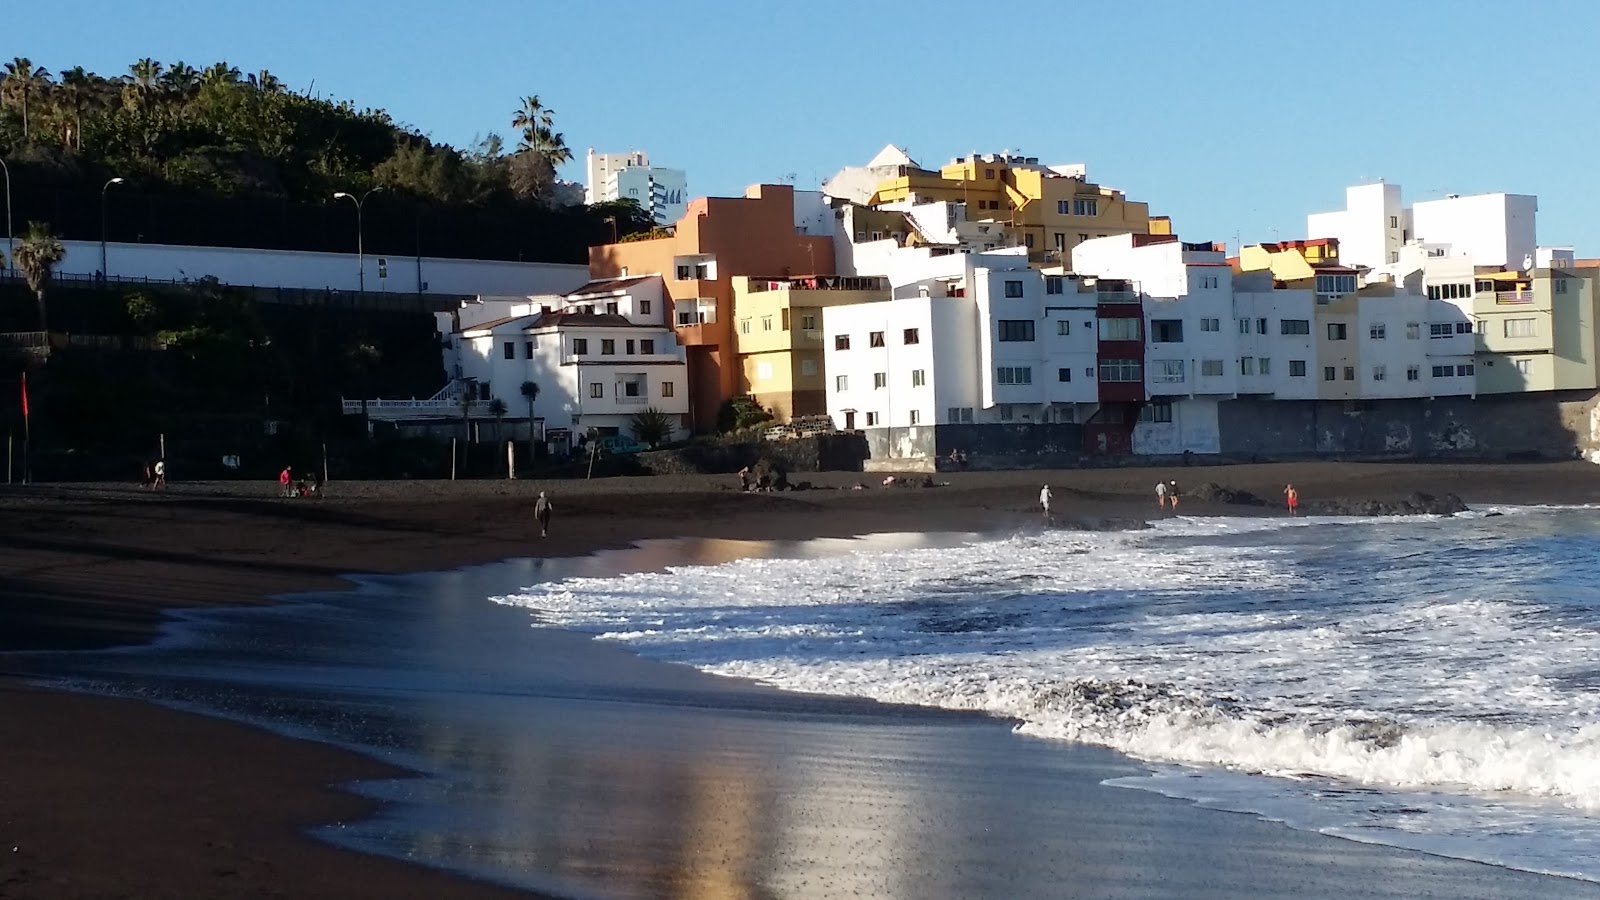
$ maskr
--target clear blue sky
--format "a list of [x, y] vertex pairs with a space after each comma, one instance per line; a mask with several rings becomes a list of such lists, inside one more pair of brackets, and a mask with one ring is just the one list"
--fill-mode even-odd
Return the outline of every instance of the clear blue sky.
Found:
[[[293, 88], [386, 109], [399, 121], [458, 147], [491, 130], [506, 134], [519, 96], [536, 93], [552, 108], [574, 152], [647, 150], [656, 164], [688, 170], [692, 194], [728, 195], [792, 173], [804, 187], [895, 142], [927, 166], [970, 152], [1020, 151], [1048, 162], [1084, 162], [1092, 178], [1170, 215], [1185, 239], [1249, 242], [1303, 236], [1305, 213], [1340, 208], [1345, 185], [1380, 178], [1403, 185], [1408, 201], [1495, 190], [1540, 196], [1540, 243], [1577, 245], [1580, 255], [1600, 255], [1600, 236], [1591, 213], [1599, 177], [1593, 34], [1600, 33], [1600, 4], [1589, 0], [1343, 0], [1339, 2], [1104, 0], [1033, 4], [819, 0], [793, 4], [723, 0], [482, 1], [454, 4], [393, 0], [382, 5], [296, 0], [261, 5], [169, 0], [156, 9], [122, 1], [78, 0], [67, 14], [48, 4], [15, 4], [0, 25], [0, 56], [24, 55], [55, 72], [78, 63], [102, 74], [120, 74], [139, 56], [202, 66], [222, 58], [248, 72], [268, 68]], [[580, 164], [562, 174], [582, 181]]]

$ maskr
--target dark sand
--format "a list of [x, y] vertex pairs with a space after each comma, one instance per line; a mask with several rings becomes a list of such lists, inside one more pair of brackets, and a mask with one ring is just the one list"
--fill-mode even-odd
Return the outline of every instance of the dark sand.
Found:
[[[148, 639], [169, 606], [259, 603], [274, 594], [336, 586], [342, 573], [434, 570], [516, 556], [572, 556], [645, 538], [677, 536], [789, 539], [886, 531], [1004, 529], [1039, 522], [1033, 505], [1040, 483], [1051, 482], [1063, 517], [1091, 527], [1116, 526], [1156, 515], [1150, 490], [1158, 478], [1175, 477], [1187, 488], [1207, 480], [1272, 498], [1292, 479], [1306, 498], [1397, 499], [1415, 490], [1458, 493], [1470, 503], [1576, 503], [1600, 501], [1600, 467], [1573, 463], [1450, 466], [1331, 464], [957, 474], [949, 487], [743, 496], [726, 489], [729, 478], [614, 479], [587, 483], [502, 482], [337, 484], [324, 501], [273, 499], [274, 485], [179, 485], [160, 495], [118, 486], [75, 485], [9, 489], [0, 494], [0, 651], [97, 648]], [[303, 835], [309, 825], [363, 818], [372, 805], [329, 786], [396, 773], [365, 758], [235, 725], [137, 703], [40, 691], [0, 679], [0, 897], [293, 897], [528, 896], [376, 857], [338, 850]], [[1597, 896], [1600, 888], [1443, 860], [1411, 864], [1411, 894], [1436, 888], [1439, 896]], [[1254, 841], [1280, 839], [1244, 866], [1330, 866], [1372, 871], [1367, 849], [1238, 817]], [[558, 509], [552, 537], [541, 541], [531, 522], [529, 498], [539, 489], [552, 490]], [[1274, 514], [1278, 511], [1184, 503], [1184, 514]], [[833, 474], [812, 479], [830, 486], [877, 482], [876, 477]], [[1149, 839], [1125, 820], [1116, 847]], [[1196, 840], [1207, 840], [1204, 823], [1223, 815], [1194, 809]], [[1279, 893], [1300, 881], [1263, 870], [1262, 877]], [[1173, 802], [1122, 791], [1139, 810]], [[1159, 880], [1134, 893], [1164, 896]], [[1390, 880], [1375, 873], [1358, 894]], [[1384, 857], [1426, 858], [1380, 849]]]

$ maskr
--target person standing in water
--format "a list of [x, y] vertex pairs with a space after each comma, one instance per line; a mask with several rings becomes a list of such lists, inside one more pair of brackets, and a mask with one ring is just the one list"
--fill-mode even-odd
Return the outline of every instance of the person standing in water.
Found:
[[1039, 502], [1042, 508], [1043, 516], [1048, 524], [1051, 520], [1051, 502], [1053, 495], [1048, 483], [1042, 487], [1039, 496]]
[[1167, 496], [1171, 509], [1174, 514], [1177, 512], [1180, 493], [1176, 480], [1170, 480], [1167, 485]]
[[1168, 494], [1167, 483], [1159, 480], [1155, 488], [1158, 505], [1158, 509], [1165, 513]]
[[1288, 484], [1283, 491], [1286, 501], [1288, 511], [1291, 516], [1296, 516], [1298, 507], [1298, 491], [1292, 484]]
[[547, 497], [545, 492], [540, 491], [536, 500], [534, 511], [534, 515], [541, 528], [541, 537], [548, 537], [548, 528], [553, 510], [553, 505]]

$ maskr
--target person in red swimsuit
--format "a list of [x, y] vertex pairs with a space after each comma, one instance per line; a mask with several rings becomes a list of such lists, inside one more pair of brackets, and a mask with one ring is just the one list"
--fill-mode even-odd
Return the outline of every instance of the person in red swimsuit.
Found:
[[1285, 486], [1284, 493], [1288, 510], [1291, 516], [1297, 515], [1298, 501], [1298, 490], [1291, 484]]

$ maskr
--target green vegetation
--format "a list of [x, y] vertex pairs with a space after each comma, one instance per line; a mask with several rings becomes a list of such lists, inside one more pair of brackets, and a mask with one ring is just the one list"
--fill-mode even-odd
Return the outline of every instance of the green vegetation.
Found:
[[630, 425], [636, 440], [643, 444], [653, 448], [670, 440], [674, 429], [673, 417], [654, 407], [648, 407], [633, 417]]
[[[495, 211], [496, 226], [583, 232], [584, 243], [567, 242], [541, 256], [524, 244], [484, 250], [505, 258], [574, 258], [585, 244], [609, 238], [612, 218], [622, 236], [650, 229], [652, 222], [634, 203], [565, 210], [555, 168], [573, 157], [562, 134], [555, 130], [555, 112], [536, 96], [524, 97], [506, 120], [520, 136], [516, 149], [506, 153], [501, 137], [491, 133], [466, 150], [437, 143], [380, 110], [292, 91], [267, 70], [246, 76], [225, 62], [198, 69], [181, 61], [167, 64], [148, 58], [133, 63], [125, 74], [107, 77], [76, 67], [56, 75], [20, 56], [5, 65], [0, 76], [0, 156], [12, 164], [19, 215], [55, 219], [58, 233], [67, 238], [99, 239], [99, 194], [108, 176], [126, 178], [125, 191], [165, 201], [133, 223], [127, 213], [111, 223], [122, 239], [204, 244], [218, 228], [204, 216], [227, 219], [213, 200], [252, 201], [258, 218], [268, 200], [278, 204], [278, 231], [319, 231], [308, 216], [294, 222], [294, 204], [326, 207], [338, 190], [357, 194], [381, 186], [385, 201], [375, 205], [368, 242], [377, 252], [410, 253], [421, 240], [423, 213], [454, 221], [451, 213]], [[242, 246], [278, 246], [310, 239], [301, 234], [279, 235], [258, 225], [232, 242]], [[385, 215], [406, 220], [386, 230]], [[188, 241], [166, 237], [172, 231], [195, 236]], [[447, 237], [454, 229], [442, 223], [435, 230]]]
[[773, 415], [751, 397], [741, 396], [726, 401], [719, 410], [717, 420], [718, 431], [724, 433], [747, 430], [773, 419]]
[[65, 256], [64, 246], [49, 230], [47, 226], [37, 222], [31, 222], [21, 242], [14, 251], [16, 267], [22, 272], [28, 287], [35, 295], [38, 313], [38, 326], [41, 331], [48, 331], [48, 318], [46, 300], [46, 292], [53, 277], [55, 268]]

